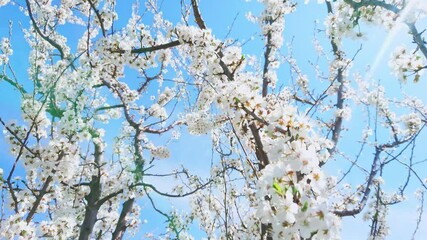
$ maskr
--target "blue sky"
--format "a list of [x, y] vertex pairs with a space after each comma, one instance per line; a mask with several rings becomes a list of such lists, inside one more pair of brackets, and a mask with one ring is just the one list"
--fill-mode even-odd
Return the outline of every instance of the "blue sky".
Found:
[[[256, 24], [249, 23], [245, 18], [245, 12], [250, 11], [255, 13], [261, 10], [260, 5], [256, 1], [248, 2], [241, 0], [218, 0], [214, 1], [202, 0], [200, 4], [201, 11], [204, 19], [217, 38], [223, 39], [230, 30], [230, 38], [236, 38], [243, 43], [254, 35], [259, 37], [259, 29]], [[326, 14], [326, 6], [313, 3], [307, 5], [301, 4], [296, 13], [286, 17], [285, 38], [287, 42], [293, 41], [294, 56], [297, 60], [300, 67], [310, 78], [314, 78], [314, 71], [309, 61], [316, 62], [316, 57], [312, 42], [315, 18], [320, 18], [319, 28], [323, 28], [323, 18]], [[207, 172], [211, 157], [210, 139], [203, 137], [184, 134], [180, 141], [171, 145], [173, 158], [160, 163], [158, 169], [165, 169], [181, 164], [190, 164], [190, 170], [202, 173]], [[0, 37], [6, 36], [8, 32], [8, 19], [13, 19], [14, 23], [12, 43], [14, 51], [11, 61], [14, 66], [17, 76], [24, 85], [31, 86], [27, 74], [28, 47], [23, 39], [20, 25], [26, 28], [28, 24], [28, 19], [17, 11], [17, 7], [8, 6], [0, 9]], [[378, 53], [388, 36], [386, 32], [376, 27], [367, 27], [367, 40], [363, 41], [345, 40], [343, 46], [347, 50], [348, 56], [353, 55], [362, 43], [363, 49], [356, 59], [354, 69], [363, 72], [367, 65], [373, 65]], [[408, 202], [392, 207], [389, 220], [391, 231], [389, 238], [393, 240], [410, 239], [415, 223], [415, 203], [412, 198]], [[387, 86], [393, 96], [399, 96], [406, 91], [409, 95], [422, 96], [426, 102], [427, 79], [423, 77], [416, 87], [412, 84], [402, 85], [391, 75], [387, 64], [390, 51], [386, 51], [384, 58], [373, 76]], [[0, 117], [7, 120], [20, 118], [19, 106], [19, 97], [16, 91], [4, 82], [0, 82]], [[348, 240], [365, 239], [368, 233], [368, 225], [358, 217], [344, 219], [343, 226], [342, 239]], [[353, 121], [344, 123], [349, 130], [343, 133], [346, 139], [339, 144], [342, 151], [353, 153], [357, 150], [352, 147], [360, 136], [360, 112], [353, 115]], [[180, 15], [177, 11], [178, 1], [174, 3], [164, 1], [162, 9], [166, 18], [174, 22], [178, 21]], [[8, 150], [3, 138], [0, 135], [0, 167], [7, 171], [10, 167], [13, 159], [7, 154]], [[156, 229], [163, 220], [148, 210], [149, 206], [145, 203], [147, 209], [143, 209], [141, 217], [149, 219], [149, 223], [142, 230]], [[243, 47], [245, 54], [253, 54], [262, 55], [263, 48], [259, 38], [255, 38]], [[345, 170], [349, 163], [337, 161], [325, 167], [330, 174], [335, 174], [341, 169]], [[404, 29], [391, 43], [391, 47], [404, 43], [410, 45], [411, 40]], [[131, 10], [128, 4], [117, 5], [120, 20], [118, 26], [125, 21]], [[395, 180], [403, 175], [397, 171], [389, 171], [391, 181], [385, 184], [392, 189], [399, 182]], [[185, 201], [172, 199], [161, 204], [164, 209], [168, 209], [171, 203], [180, 207], [185, 206]], [[69, 42], [73, 42], [73, 35], [83, 29], [67, 29], [63, 31], [69, 38]], [[424, 218], [418, 236], [427, 236], [427, 219]], [[288, 77], [288, 70], [285, 65], [279, 72], [279, 79], [283, 79], [284, 83]], [[359, 175], [350, 175], [347, 181], [354, 184], [361, 183]], [[416, 154], [419, 158], [426, 155], [426, 150], [421, 148]], [[370, 157], [372, 153], [368, 151], [364, 154], [367, 158], [365, 164], [369, 164]], [[329, 49], [328, 43], [323, 40], [325, 50]], [[162, 182], [157, 183], [168, 186], [169, 182]], [[411, 185], [411, 189], [415, 189], [417, 185]], [[412, 197], [410, 190], [407, 197]], [[75, 49], [75, 41], [71, 46]]]

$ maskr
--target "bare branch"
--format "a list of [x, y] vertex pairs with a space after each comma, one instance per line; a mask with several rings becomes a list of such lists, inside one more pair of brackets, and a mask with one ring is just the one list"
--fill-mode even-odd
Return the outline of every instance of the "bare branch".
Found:
[[367, 182], [363, 191], [362, 199], [361, 199], [356, 208], [348, 210], [348, 209], [340, 211], [334, 211], [335, 214], [341, 217], [348, 216], [353, 216], [359, 214], [364, 208], [365, 207], [370, 194], [373, 181], [374, 178], [379, 170], [378, 165], [379, 160], [381, 152], [384, 151], [380, 148], [376, 146], [376, 150], [371, 168], [370, 174], [369, 174]]
[[196, 22], [200, 28], [201, 29], [206, 29], [206, 25], [205, 25], [204, 21], [201, 16], [198, 5], [197, 0], [191, 0], [191, 3], [193, 10]]
[[86, 0], [89, 2], [90, 6], [94, 11], [96, 16], [97, 16], [101, 29], [103, 37], [106, 37], [106, 31], [104, 25], [104, 21], [101, 16], [99, 10], [97, 9], [92, 1], [93, 0]]
[[29, 0], [25, 0], [26, 2], [27, 7], [29, 16], [31, 20], [33, 26], [36, 31], [42, 38], [59, 51], [62, 60], [65, 57], [64, 52], [61, 46], [56, 42], [49, 37], [42, 33], [33, 15], [33, 14]]

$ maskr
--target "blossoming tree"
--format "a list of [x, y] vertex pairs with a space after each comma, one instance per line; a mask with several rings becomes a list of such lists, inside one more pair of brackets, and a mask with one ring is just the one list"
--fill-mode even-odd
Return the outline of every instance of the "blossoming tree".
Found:
[[[201, 233], [211, 239], [339, 239], [341, 218], [362, 214], [370, 227], [370, 239], [382, 239], [388, 234], [387, 213], [390, 206], [404, 201], [410, 184], [419, 186], [418, 195], [421, 205], [414, 235], [421, 223], [423, 198], [427, 183], [423, 180], [422, 163], [413, 155], [427, 119], [427, 110], [421, 98], [389, 94], [389, 89], [371, 76], [365, 77], [359, 69], [353, 69], [363, 48], [353, 52], [342, 44], [350, 38], [361, 43], [370, 24], [391, 32], [404, 27], [413, 41], [409, 47], [396, 48], [390, 58], [390, 70], [404, 86], [424, 81], [422, 74], [426, 67], [427, 49], [422, 26], [427, 8], [422, 0], [353, 0], [317, 1], [318, 11], [324, 11], [324, 25], [317, 23], [312, 46], [317, 52], [318, 60], [309, 71], [299, 66], [292, 54], [292, 44], [284, 41], [286, 17], [301, 14], [297, 10], [309, 1], [260, 0], [262, 10], [257, 14], [247, 13], [247, 18], [256, 23], [260, 33], [254, 41], [263, 42], [259, 56], [244, 54], [244, 41], [230, 38], [218, 39], [203, 18], [203, 9], [197, 0], [184, 0], [177, 2], [135, 1], [128, 19], [119, 19], [120, 2], [112, 0], [0, 0], [0, 7], [19, 10], [28, 23], [17, 29], [12, 17], [9, 31], [0, 32], [0, 85], [20, 95], [22, 119], [11, 119], [3, 112], [0, 119], [13, 161], [2, 173], [2, 209], [0, 221], [0, 237], [8, 239], [121, 239], [136, 233], [143, 223], [141, 204], [152, 209], [166, 221], [165, 231], [145, 234], [146, 238], [191, 239]], [[209, 176], [192, 173], [186, 165], [169, 172], [157, 167], [161, 159], [173, 159], [169, 145], [182, 141], [181, 133], [211, 137], [213, 159], [196, 159], [209, 167]], [[22, 31], [29, 49], [26, 81], [14, 73], [25, 70], [11, 59], [15, 51], [12, 31]], [[188, 207], [182, 211], [161, 209], [156, 201], [158, 197], [188, 199]], [[403, 180], [395, 190], [383, 188], [388, 172], [397, 169]], [[324, 169], [345, 161], [349, 169], [336, 176]], [[167, 8], [181, 15], [179, 21], [169, 20], [162, 11]], [[168, 189], [159, 187], [154, 179], [165, 179], [173, 178]], [[355, 172], [360, 185], [346, 184], [347, 176]], [[359, 129], [350, 121], [352, 112], [363, 126]], [[345, 145], [353, 141], [351, 148]]]

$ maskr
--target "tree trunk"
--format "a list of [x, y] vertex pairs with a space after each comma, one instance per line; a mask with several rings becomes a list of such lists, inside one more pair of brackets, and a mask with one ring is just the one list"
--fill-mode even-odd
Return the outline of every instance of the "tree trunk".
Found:
[[[84, 220], [80, 228], [79, 240], [86, 240], [90, 239], [90, 237], [93, 231], [94, 226], [97, 220], [97, 214], [101, 205], [98, 202], [100, 198], [101, 194], [100, 172], [98, 170], [98, 176], [93, 175], [89, 185], [90, 189], [90, 192], [85, 198], [87, 202]], [[95, 159], [95, 163], [98, 167], [101, 161], [102, 152], [99, 146], [95, 144], [95, 150], [94, 155]]]
[[97, 212], [98, 214], [99, 207], [95, 206], [87, 206], [86, 208], [85, 217], [83, 223], [80, 228], [80, 231], [79, 240], [86, 240], [90, 239], [90, 237], [93, 231], [93, 228], [97, 220]]

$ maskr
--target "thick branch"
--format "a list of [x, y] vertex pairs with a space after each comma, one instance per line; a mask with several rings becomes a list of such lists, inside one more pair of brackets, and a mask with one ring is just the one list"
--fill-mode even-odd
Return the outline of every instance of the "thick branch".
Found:
[[[340, 137], [340, 135], [342, 128], [343, 118], [340, 114], [339, 112], [338, 116], [336, 116], [332, 132], [332, 140], [334, 144], [334, 146], [328, 151], [332, 154], [335, 150]], [[339, 85], [337, 94], [336, 107], [338, 110], [342, 110], [344, 106], [344, 100], [343, 93], [344, 89], [343, 78], [342, 69], [338, 69], [337, 78]]]
[[[264, 97], [266, 97], [268, 92], [268, 86], [270, 82], [270, 80], [268, 74], [269, 67], [270, 61], [270, 56], [272, 48], [272, 44], [271, 42], [272, 38], [271, 29], [267, 34], [267, 38], [266, 49], [264, 53], [264, 61], [263, 76], [262, 95]], [[270, 24], [273, 21], [269, 21]]]
[[[82, 224], [80, 228], [79, 240], [86, 240], [90, 239], [90, 237], [93, 231], [94, 226], [97, 220], [97, 214], [101, 205], [98, 204], [98, 199], [99, 201], [101, 195], [101, 191], [100, 174], [96, 175], [93, 175], [89, 186], [90, 188], [90, 192], [85, 198], [87, 203], [86, 207], [85, 216]], [[99, 164], [101, 162], [102, 152], [100, 147], [95, 143], [95, 150], [94, 155], [95, 159], [95, 163]]]
[[[135, 54], [147, 53], [170, 48], [177, 46], [181, 44], [178, 40], [174, 40], [174, 41], [162, 44], [156, 45], [149, 47], [137, 48], [130, 50], [130, 53]], [[115, 53], [120, 53], [122, 54], [126, 52], [126, 50], [120, 49], [110, 49], [110, 52]]]
[[[56, 173], [56, 170], [52, 170], [52, 175], [51, 175], [49, 176], [48, 177], [43, 185], [43, 186], [36, 198], [36, 201], [34, 202], [32, 207], [26, 218], [26, 222], [29, 223], [32, 219], [37, 210], [37, 209], [41, 203], [42, 200], [44, 196], [48, 191], [47, 191], [53, 179], [53, 177], [51, 176]], [[65, 154], [62, 150], [58, 155], [55, 166], [59, 166], [58, 165], [61, 160], [65, 155]]]
[[135, 53], [137, 54], [142, 53], [146, 53], [155, 51], [165, 49], [171, 48], [176, 46], [180, 45], [180, 42], [177, 40], [175, 40], [175, 41], [150, 47], [142, 48], [135, 49], [131, 50], [131, 53]]
[[115, 229], [112, 235], [112, 239], [115, 240], [120, 240], [122, 239], [127, 228], [126, 221], [126, 217], [131, 211], [135, 200], [136, 199], [132, 198], [123, 203], [123, 205], [122, 210]]
[[[143, 53], [147, 53], [165, 49], [172, 48], [180, 45], [181, 43], [177, 40], [170, 42], [152, 46], [150, 47], [136, 48], [129, 51], [132, 53], [138, 54]], [[126, 51], [127, 50], [119, 49], [110, 49], [110, 52], [115, 53], [125, 53]]]
[[52, 176], [49, 176], [46, 180], [36, 199], [36, 200], [33, 205], [25, 220], [28, 224], [31, 221], [37, 209], [40, 204], [43, 197], [47, 192], [47, 190], [50, 184], [53, 179]]
[[197, 0], [191, 0], [191, 3], [193, 10], [196, 22], [200, 29], [206, 29], [206, 25], [205, 25], [204, 21], [201, 16], [198, 5]]
[[220, 62], [219, 63], [224, 72], [224, 75], [226, 75], [229, 81], [234, 81], [234, 75], [230, 70], [227, 65], [223, 62], [222, 57], [224, 56], [222, 52], [223, 51], [218, 51], [218, 55], [220, 59]]
[[[206, 25], [204, 21], [201, 16], [199, 8], [197, 2], [197, 0], [192, 0], [191, 2], [193, 10], [195, 17], [196, 22], [200, 29], [204, 30], [207, 29]], [[234, 79], [234, 74], [222, 60], [223, 55], [224, 56], [221, 50], [219, 49], [218, 53], [217, 53], [219, 57], [219, 63], [224, 72], [224, 73], [227, 77], [229, 81], [233, 81]]]
[[142, 131], [146, 133], [156, 134], [160, 134], [168, 131], [172, 129], [176, 126], [177, 126], [181, 125], [185, 123], [184, 121], [176, 121], [166, 127], [158, 129], [153, 129], [148, 127], [144, 127]]
[[416, 43], [418, 47], [421, 51], [426, 59], [427, 59], [427, 50], [426, 43], [421, 36], [422, 33], [419, 33], [414, 23], [407, 23], [407, 27], [408, 26], [413, 37], [414, 42]]
[[268, 157], [266, 153], [263, 149], [263, 145], [260, 134], [259, 133], [259, 128], [258, 130], [255, 123], [251, 123], [250, 126], [249, 125], [251, 131], [254, 138], [255, 144], [255, 153], [259, 162], [259, 170], [261, 170], [265, 168], [269, 163], [269, 161]]
[[[335, 151], [341, 134], [343, 118], [342, 117], [340, 112], [336, 117], [334, 121], [334, 125], [332, 127], [332, 139], [331, 139], [334, 145], [331, 149], [328, 149], [328, 152], [332, 155]], [[338, 110], [342, 110], [344, 105], [344, 100], [343, 93], [344, 89], [343, 78], [343, 68], [338, 68], [337, 73], [336, 79], [339, 84], [338, 90], [337, 94], [336, 107]], [[332, 47], [333, 52], [335, 56], [335, 59], [341, 59], [341, 53], [335, 41], [335, 37], [333, 35], [330, 40], [330, 43]], [[327, 6], [328, 13], [331, 14], [332, 12], [332, 7], [330, 2], [326, 2]], [[320, 163], [320, 167], [321, 166], [325, 163]]]

